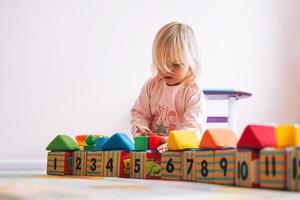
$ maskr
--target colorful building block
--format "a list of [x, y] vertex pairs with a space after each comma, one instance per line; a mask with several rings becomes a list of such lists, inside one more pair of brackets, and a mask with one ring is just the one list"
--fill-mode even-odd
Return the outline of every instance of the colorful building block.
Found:
[[94, 151], [95, 149], [96, 137], [93, 135], [88, 135], [86, 138], [85, 143], [87, 144], [84, 146], [84, 150], [87, 151]]
[[68, 151], [79, 150], [79, 146], [77, 144], [70, 136], [64, 135], [57, 135], [48, 145], [46, 148], [46, 150], [53, 151]]
[[181, 180], [181, 160], [182, 158], [181, 151], [166, 151], [161, 154], [161, 169], [162, 167], [161, 175], [161, 179], [168, 180]]
[[174, 131], [170, 131], [167, 143], [167, 146], [168, 150], [173, 151], [179, 150], [190, 149], [198, 148], [199, 144], [200, 141], [196, 132], [195, 131], [179, 130], [172, 130]]
[[276, 146], [275, 129], [275, 128], [271, 126], [259, 125], [248, 125], [244, 130], [239, 141], [238, 142], [237, 147], [240, 148], [251, 148], [258, 149], [266, 147], [274, 147]]
[[259, 177], [260, 187], [266, 188], [281, 189], [285, 189], [286, 187], [286, 153], [285, 149], [281, 148], [265, 148], [260, 150], [259, 163]]
[[72, 173], [72, 152], [48, 152], [47, 165], [47, 174], [50, 175], [71, 175]]
[[134, 139], [135, 151], [147, 151], [148, 149], [148, 137], [146, 136], [135, 136]]
[[109, 177], [119, 177], [120, 175], [120, 159], [121, 151], [103, 151], [102, 174], [102, 176]]
[[198, 151], [196, 154], [195, 162], [196, 166], [196, 181], [201, 182], [213, 183], [214, 181], [214, 151], [212, 150], [201, 150], [203, 151]]
[[147, 171], [147, 165], [146, 167], [147, 161], [147, 153], [145, 152], [131, 152], [131, 166], [130, 171], [131, 169], [130, 176], [131, 178], [144, 179], [146, 179]]
[[235, 168], [236, 149], [223, 149], [221, 150], [217, 150], [215, 151], [214, 164], [214, 182], [218, 184], [233, 185], [235, 184], [236, 166]]
[[120, 165], [119, 173], [119, 177], [128, 178], [130, 177], [131, 165], [131, 152], [126, 151], [122, 151], [120, 152], [119, 167]]
[[181, 169], [182, 175], [182, 180], [189, 181], [196, 181], [196, 151], [184, 151], [182, 152]]
[[293, 191], [300, 191], [300, 147], [290, 147], [292, 148], [287, 148], [287, 189]]
[[255, 150], [245, 149], [238, 149], [236, 153], [236, 172], [235, 183], [237, 186], [252, 187], [258, 187], [259, 185], [259, 177], [258, 164], [259, 152]]
[[87, 163], [86, 168], [86, 172], [87, 176], [102, 176], [102, 170], [103, 166], [102, 161], [103, 163], [103, 152], [101, 151], [89, 151], [91, 152], [87, 152], [87, 156], [86, 163]]
[[155, 151], [150, 151], [146, 153], [146, 179], [160, 179], [161, 177], [161, 173], [162, 169], [161, 164], [161, 154], [159, 152]]
[[103, 150], [118, 150], [133, 151], [134, 149], [134, 145], [130, 138], [127, 135], [123, 133], [114, 133], [102, 146]]
[[158, 147], [163, 144], [166, 143], [166, 139], [164, 137], [160, 136], [149, 136], [148, 139], [148, 149], [151, 150], [157, 150]]
[[110, 138], [108, 137], [103, 136], [96, 138], [95, 145], [95, 151], [103, 151], [103, 144]]
[[72, 174], [75, 175], [82, 176], [86, 176], [86, 162], [87, 152], [85, 151], [74, 151], [73, 154], [73, 167]]
[[276, 127], [276, 146], [279, 147], [287, 147], [300, 146], [300, 137], [299, 126], [297, 125], [282, 125], [284, 126], [280, 126]]
[[85, 143], [86, 137], [89, 135], [77, 135], [75, 138], [80, 149], [80, 150], [84, 150], [84, 146], [87, 144]]
[[200, 143], [199, 148], [203, 148], [216, 149], [225, 148], [236, 147], [237, 141], [238, 141], [234, 133], [234, 132], [229, 129], [221, 128], [217, 128], [219, 129], [208, 129], [205, 131]]

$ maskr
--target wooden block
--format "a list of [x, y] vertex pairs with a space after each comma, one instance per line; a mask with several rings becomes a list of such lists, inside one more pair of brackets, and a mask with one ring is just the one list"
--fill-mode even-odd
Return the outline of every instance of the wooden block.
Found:
[[292, 148], [287, 148], [287, 189], [289, 190], [296, 191], [300, 191], [300, 147], [294, 147]]
[[276, 146], [279, 147], [287, 147], [300, 146], [300, 137], [299, 126], [297, 125], [282, 125], [284, 126], [280, 126], [276, 127]]
[[196, 154], [196, 181], [201, 182], [213, 183], [214, 181], [214, 151], [212, 150], [201, 150], [203, 151], [198, 151]]
[[146, 152], [131, 152], [131, 160], [130, 177], [133, 178], [142, 179], [146, 179], [147, 168], [146, 164], [147, 158]]
[[234, 185], [235, 183], [236, 167], [235, 169], [236, 149], [225, 149], [223, 150], [217, 150], [215, 151], [214, 164], [214, 182], [218, 184]]
[[86, 176], [86, 160], [87, 152], [85, 151], [74, 151], [73, 154], [73, 167], [72, 174], [75, 175], [82, 176]]
[[219, 129], [208, 129], [205, 131], [200, 143], [199, 148], [203, 148], [216, 149], [225, 148], [236, 147], [238, 141], [234, 133], [234, 132], [229, 129], [221, 128], [217, 128]]
[[121, 151], [103, 151], [102, 174], [102, 176], [107, 177], [119, 177], [120, 173], [119, 168], [120, 163], [120, 159]]
[[135, 136], [134, 139], [135, 151], [147, 151], [148, 149], [148, 137], [146, 136]]
[[162, 169], [161, 174], [161, 178], [165, 180], [181, 180], [181, 160], [182, 154], [181, 156], [181, 151], [166, 151], [168, 152], [163, 152], [161, 155], [161, 165]]
[[103, 164], [102, 166], [103, 156], [103, 152], [101, 151], [94, 151], [92, 152], [87, 152], [87, 156], [86, 163], [87, 163], [86, 168], [86, 172], [87, 176], [102, 176], [102, 170]]
[[47, 165], [47, 174], [50, 175], [71, 175], [72, 169], [71, 170], [72, 162], [72, 153], [70, 152], [48, 152]]
[[160, 136], [156, 136], [157, 135], [153, 136], [149, 136], [148, 139], [148, 149], [151, 150], [155, 150], [153, 151], [157, 150], [157, 149], [160, 145], [164, 144], [166, 140], [165, 141], [164, 137]]
[[131, 161], [130, 162], [131, 156], [131, 152], [125, 151], [121, 151], [120, 154], [120, 158], [119, 163], [120, 161], [119, 167], [120, 165], [119, 173], [119, 177], [128, 178], [130, 177]]
[[281, 189], [285, 189], [286, 187], [286, 153], [285, 149], [279, 148], [265, 148], [260, 150], [259, 163], [259, 177], [260, 187], [267, 188]]
[[181, 166], [182, 176], [182, 180], [189, 181], [196, 181], [196, 169], [195, 165], [196, 161], [196, 151], [183, 151], [182, 154]]
[[167, 146], [168, 150], [173, 151], [189, 149], [198, 148], [200, 141], [196, 132], [195, 131], [179, 130], [172, 130], [174, 131], [170, 131], [167, 143]]
[[236, 153], [236, 174], [235, 183], [237, 186], [252, 187], [258, 187], [259, 185], [259, 179], [258, 174], [259, 176], [258, 165], [258, 161], [259, 153], [258, 151], [245, 149], [245, 150], [238, 149]]
[[147, 152], [146, 157], [146, 179], [160, 179], [161, 177], [161, 169], [162, 171], [161, 162], [161, 154], [159, 152], [155, 151], [150, 151], [152, 152]]

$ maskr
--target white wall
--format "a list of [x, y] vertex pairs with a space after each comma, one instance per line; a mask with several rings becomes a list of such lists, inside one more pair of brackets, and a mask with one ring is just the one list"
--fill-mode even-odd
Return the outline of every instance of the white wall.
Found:
[[[150, 1], [136, 0], [125, 1], [109, 0], [82, 1], [76, 0], [32, 1], [12, 0], [0, 0], [0, 132], [1, 136], [0, 159], [44, 159], [46, 154], [44, 148], [56, 134], [63, 133], [71, 135], [97, 133], [129, 132], [129, 111], [135, 100], [143, 83], [150, 75], [151, 47], [154, 36], [162, 25], [175, 20], [190, 24], [196, 32], [202, 51], [204, 69], [201, 82], [204, 88], [241, 88], [253, 92], [253, 97], [239, 102], [237, 106], [238, 135], [247, 123], [300, 123], [300, 11], [300, 1], [294, 0], [250, 0], [246, 1], [234, 0], [225, 1], [203, 0], [166, 1], [154, 0]], [[210, 103], [209, 112], [218, 113], [222, 106], [213, 107]]]

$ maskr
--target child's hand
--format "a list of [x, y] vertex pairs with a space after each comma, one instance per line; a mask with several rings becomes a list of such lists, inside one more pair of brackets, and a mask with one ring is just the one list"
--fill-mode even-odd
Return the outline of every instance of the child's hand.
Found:
[[160, 152], [158, 153], [160, 153], [164, 152], [168, 150], [167, 147], [167, 143], [165, 143], [161, 145], [156, 149]]
[[157, 134], [152, 132], [148, 130], [143, 128], [137, 127], [137, 131], [135, 135], [136, 136], [148, 136], [157, 135]]

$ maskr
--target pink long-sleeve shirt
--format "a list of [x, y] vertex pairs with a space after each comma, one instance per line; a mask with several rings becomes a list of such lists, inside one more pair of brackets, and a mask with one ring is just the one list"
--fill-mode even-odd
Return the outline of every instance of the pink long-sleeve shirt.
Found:
[[206, 121], [205, 98], [203, 92], [196, 83], [186, 84], [183, 83], [176, 86], [169, 86], [162, 80], [155, 78], [150, 78], [143, 87], [140, 94], [131, 111], [131, 131], [134, 136], [137, 132], [138, 128], [139, 127], [163, 136], [168, 136], [169, 131], [174, 130], [178, 130], [193, 129], [201, 134], [203, 130], [203, 127]]

